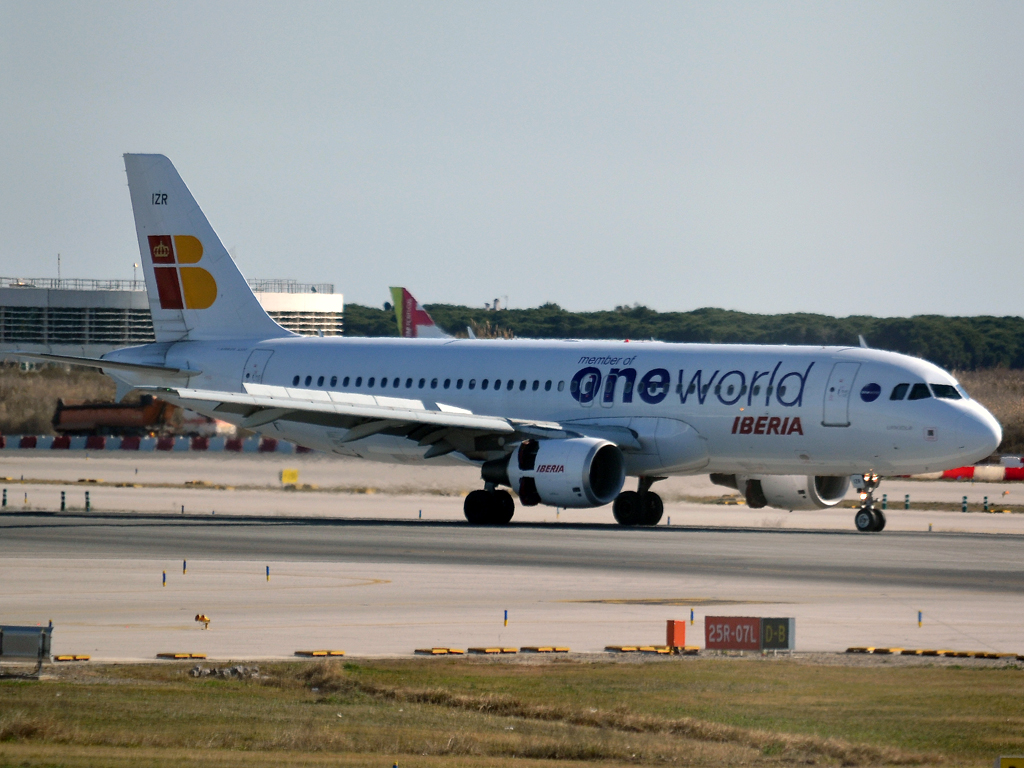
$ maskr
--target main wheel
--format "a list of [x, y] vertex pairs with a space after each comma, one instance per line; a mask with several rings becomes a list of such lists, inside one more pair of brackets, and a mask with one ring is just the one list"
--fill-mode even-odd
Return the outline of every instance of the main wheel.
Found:
[[490, 514], [490, 510], [492, 506], [491, 498], [491, 494], [483, 490], [476, 490], [468, 494], [464, 501], [464, 514], [468, 522], [472, 525], [484, 525], [489, 522]]
[[515, 503], [510, 492], [503, 490], [497, 490], [490, 494], [493, 497], [491, 501], [493, 518], [491, 522], [496, 525], [506, 525], [510, 523], [515, 511]]
[[873, 532], [876, 530], [877, 520], [874, 509], [865, 507], [858, 510], [855, 516], [855, 526], [859, 532]]
[[874, 532], [881, 532], [886, 527], [886, 518], [882, 510], [874, 509], [873, 512], [876, 519], [874, 528]]
[[638, 497], [642, 500], [641, 520], [640, 525], [647, 526], [656, 526], [662, 517], [664, 509], [662, 498], [657, 494], [650, 491]]
[[613, 515], [615, 519], [620, 525], [627, 526], [633, 526], [642, 524], [642, 517], [640, 509], [639, 494], [632, 491], [624, 491], [617, 496], [613, 504]]

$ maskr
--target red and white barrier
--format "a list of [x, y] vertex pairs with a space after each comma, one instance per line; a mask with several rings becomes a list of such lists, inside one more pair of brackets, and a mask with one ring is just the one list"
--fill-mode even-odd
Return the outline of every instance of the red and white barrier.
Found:
[[182, 451], [203, 452], [268, 453], [309, 453], [310, 449], [282, 440], [264, 437], [236, 438], [214, 437], [137, 437], [77, 436], [62, 435], [58, 436], [17, 435], [13, 436], [0, 436], [0, 450], [69, 450], [163, 452], [178, 452]]
[[980, 482], [1005, 482], [1024, 481], [1024, 466], [1018, 467], [994, 465], [978, 465], [952, 469], [941, 472], [914, 475], [908, 476], [912, 479], [921, 480], [970, 480]]

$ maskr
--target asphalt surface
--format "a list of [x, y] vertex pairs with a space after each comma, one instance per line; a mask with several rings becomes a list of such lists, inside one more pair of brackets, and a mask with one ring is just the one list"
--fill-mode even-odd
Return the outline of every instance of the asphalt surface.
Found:
[[899, 587], [968, 590], [1010, 594], [1024, 592], [1024, 536], [953, 533], [888, 532], [876, 535], [842, 531], [814, 531], [673, 526], [644, 530], [605, 525], [551, 524], [514, 524], [504, 528], [474, 528], [462, 523], [450, 522], [212, 516], [41, 515], [12, 513], [0, 515], [0, 557], [156, 558], [183, 557], [223, 560], [262, 560], [540, 568], [644, 574], [709, 575]]

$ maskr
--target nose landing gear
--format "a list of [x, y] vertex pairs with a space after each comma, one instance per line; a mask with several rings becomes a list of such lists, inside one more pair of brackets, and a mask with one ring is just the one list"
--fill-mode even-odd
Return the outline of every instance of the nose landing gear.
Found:
[[885, 528], [886, 519], [882, 510], [873, 508], [873, 494], [880, 482], [879, 476], [874, 473], [867, 473], [863, 476], [863, 488], [860, 494], [862, 505], [855, 515], [855, 526], [859, 532], [880, 532]]

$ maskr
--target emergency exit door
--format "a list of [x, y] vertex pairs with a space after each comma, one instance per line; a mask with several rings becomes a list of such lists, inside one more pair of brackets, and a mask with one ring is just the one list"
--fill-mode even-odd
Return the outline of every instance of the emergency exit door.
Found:
[[855, 377], [861, 364], [855, 363], [836, 363], [833, 367], [825, 390], [824, 401], [823, 426], [831, 426], [844, 427], [850, 425], [849, 414], [849, 403]]

